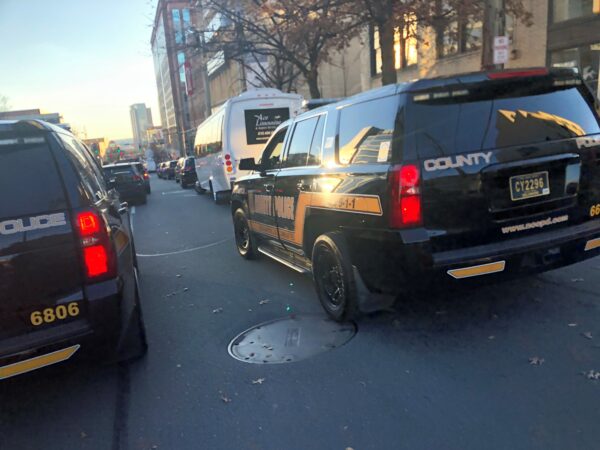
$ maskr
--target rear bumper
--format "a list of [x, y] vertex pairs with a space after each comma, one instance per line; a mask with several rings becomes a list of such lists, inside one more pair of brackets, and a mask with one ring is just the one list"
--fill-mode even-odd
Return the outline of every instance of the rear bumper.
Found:
[[197, 176], [195, 172], [190, 172], [188, 173], [183, 173], [181, 176], [182, 181], [184, 181], [184, 183], [189, 184], [195, 183], [197, 180]]
[[147, 192], [146, 182], [141, 184], [133, 187], [122, 188], [118, 190], [121, 200], [126, 201], [134, 201], [142, 198], [146, 196]]
[[396, 293], [408, 288], [419, 288], [450, 284], [461, 285], [488, 283], [546, 271], [569, 265], [596, 256], [600, 254], [600, 221], [590, 221], [583, 224], [500, 242], [441, 252], [433, 253], [428, 240], [417, 240], [407, 244], [406, 232], [382, 231], [379, 237], [354, 235], [349, 242], [356, 242], [352, 247], [352, 258], [367, 286], [375, 292]]
[[[122, 315], [122, 294], [116, 279], [86, 288], [87, 300], [82, 308], [86, 315], [78, 320], [34, 330], [29, 333], [0, 341], [0, 381], [5, 378], [38, 369], [51, 364], [82, 357], [96, 358], [109, 356], [116, 348], [124, 322]], [[59, 353], [64, 350], [67, 352], [63, 360]], [[72, 349], [71, 355], [64, 349]], [[19, 363], [24, 363], [23, 367], [19, 367]]]

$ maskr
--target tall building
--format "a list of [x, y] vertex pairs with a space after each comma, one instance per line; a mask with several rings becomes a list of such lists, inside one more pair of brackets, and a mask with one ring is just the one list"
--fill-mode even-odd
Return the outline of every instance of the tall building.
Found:
[[145, 103], [138, 103], [130, 106], [130, 114], [133, 137], [134, 145], [138, 148], [147, 145], [146, 132], [147, 128], [153, 127], [152, 117], [150, 108], [146, 107]]
[[197, 49], [197, 31], [201, 20], [199, 8], [193, 6], [198, 2], [187, 0], [158, 0], [151, 38], [151, 43], [158, 94], [158, 101], [166, 150], [184, 154], [192, 152], [196, 128], [205, 118], [204, 86], [200, 74], [203, 69], [202, 58]]

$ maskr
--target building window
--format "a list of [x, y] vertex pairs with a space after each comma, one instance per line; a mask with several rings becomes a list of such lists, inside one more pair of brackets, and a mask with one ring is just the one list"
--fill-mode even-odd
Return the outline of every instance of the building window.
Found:
[[186, 60], [184, 52], [178, 52], [177, 54], [177, 58], [179, 70], [179, 75], [181, 83], [185, 83], [186, 80], [185, 75], [185, 64]]
[[589, 16], [596, 14], [600, 14], [600, 0], [553, 0], [552, 7], [552, 18], [555, 23], [577, 18]]
[[477, 50], [481, 48], [482, 38], [482, 24], [481, 20], [463, 19], [451, 21], [444, 29], [443, 34], [443, 43], [442, 56], [445, 56]]
[[588, 86], [596, 93], [598, 85], [600, 66], [600, 41], [599, 43], [555, 51], [550, 54], [550, 62], [552, 67], [565, 67], [572, 68], [578, 71]]
[[172, 9], [172, 17], [173, 27], [175, 35], [175, 42], [178, 44], [183, 44], [183, 38], [182, 23], [180, 14], [180, 10], [176, 9]]
[[[401, 69], [417, 63], [417, 41], [416, 37], [417, 31], [417, 23], [414, 17], [406, 15], [404, 26], [398, 27], [395, 32], [394, 42], [395, 60], [395, 65], [396, 69]], [[373, 68], [374, 74], [381, 74], [382, 70], [382, 57], [379, 38], [379, 31], [375, 26], [372, 36], [372, 51], [374, 58], [374, 66]]]
[[183, 32], [187, 31], [191, 26], [190, 19], [190, 10], [188, 9], [184, 9], [182, 10], [183, 28]]
[[[438, 57], [449, 56], [473, 51], [480, 50], [482, 46], [482, 37], [483, 23], [479, 18], [471, 17], [460, 18], [452, 20], [445, 25], [440, 26], [442, 38], [436, 40], [437, 53]], [[505, 33], [512, 43], [514, 33], [514, 27], [515, 19], [510, 15], [505, 15]]]

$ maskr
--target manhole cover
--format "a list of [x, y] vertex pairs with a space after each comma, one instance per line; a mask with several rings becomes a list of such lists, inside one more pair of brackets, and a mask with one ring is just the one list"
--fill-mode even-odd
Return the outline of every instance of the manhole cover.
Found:
[[278, 319], [260, 324], [245, 331], [233, 339], [229, 345], [228, 350], [231, 356], [243, 362], [262, 364], [275, 364], [299, 361], [320, 353], [342, 346], [350, 340], [356, 333], [356, 326], [352, 323], [338, 323], [321, 316], [295, 316], [287, 318]]

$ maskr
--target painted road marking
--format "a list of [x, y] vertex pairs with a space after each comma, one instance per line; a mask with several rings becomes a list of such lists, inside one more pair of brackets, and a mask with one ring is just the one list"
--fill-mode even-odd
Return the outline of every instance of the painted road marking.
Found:
[[208, 248], [213, 247], [232, 240], [232, 238], [228, 238], [213, 243], [204, 245], [197, 247], [170, 252], [164, 253], [147, 254], [143, 254], [137, 253], [137, 257], [157, 257], [174, 255], [186, 253]]

